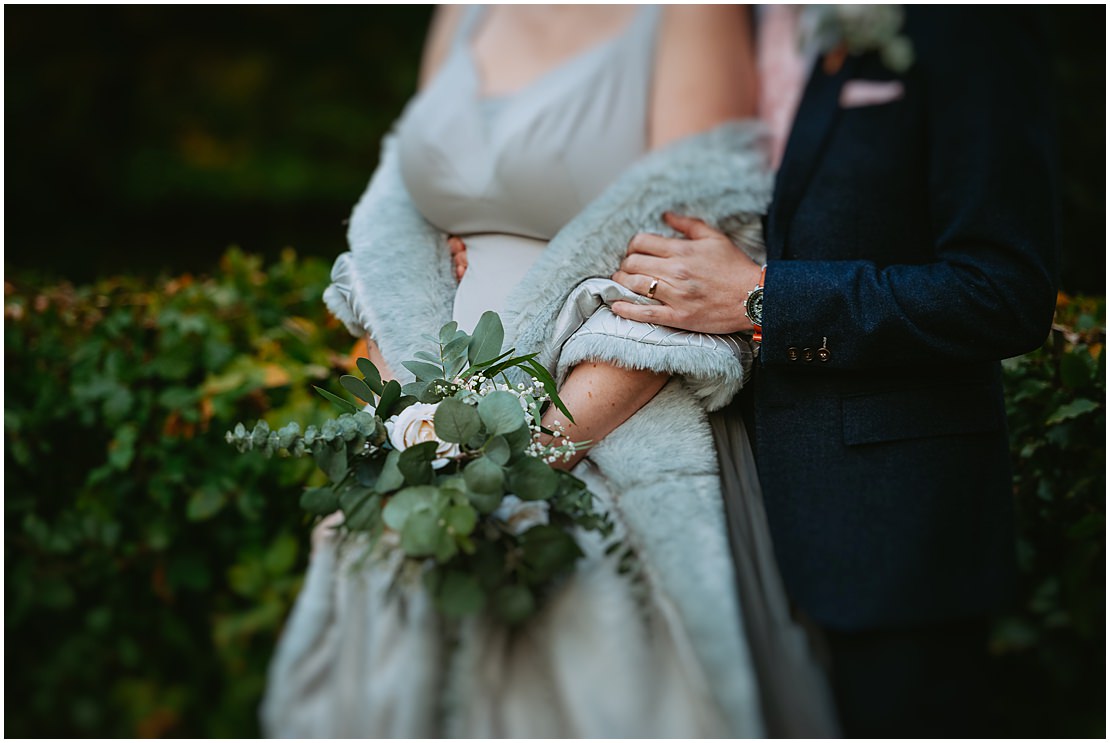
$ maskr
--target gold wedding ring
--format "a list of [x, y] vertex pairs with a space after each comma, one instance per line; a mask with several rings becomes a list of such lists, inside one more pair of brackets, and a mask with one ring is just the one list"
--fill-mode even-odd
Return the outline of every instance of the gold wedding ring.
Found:
[[649, 299], [653, 299], [657, 289], [659, 283], [659, 279], [653, 279], [650, 284], [648, 289], [646, 295]]

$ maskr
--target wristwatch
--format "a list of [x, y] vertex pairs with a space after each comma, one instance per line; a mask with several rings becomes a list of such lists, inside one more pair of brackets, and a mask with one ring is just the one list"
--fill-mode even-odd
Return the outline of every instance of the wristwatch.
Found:
[[754, 328], [753, 341], [761, 343], [762, 337], [764, 284], [767, 266], [763, 265], [759, 281], [756, 287], [749, 291], [744, 303], [745, 315], [752, 323]]

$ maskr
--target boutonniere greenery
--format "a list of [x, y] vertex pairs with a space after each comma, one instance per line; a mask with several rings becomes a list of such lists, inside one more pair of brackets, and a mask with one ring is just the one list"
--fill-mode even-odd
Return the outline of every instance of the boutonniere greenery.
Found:
[[898, 5], [808, 5], [803, 9], [799, 21], [799, 42], [802, 49], [816, 49], [822, 56], [823, 67], [826, 73], [835, 75], [848, 55], [858, 55], [873, 51], [878, 52], [884, 64], [896, 73], [904, 73], [914, 62], [913, 46], [908, 37], [900, 33], [904, 22], [904, 9]]

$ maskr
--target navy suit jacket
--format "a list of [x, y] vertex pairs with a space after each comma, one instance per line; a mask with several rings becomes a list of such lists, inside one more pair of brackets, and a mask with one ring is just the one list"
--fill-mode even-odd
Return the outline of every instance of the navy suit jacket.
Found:
[[[915, 64], [901, 76], [885, 67], [876, 52], [849, 58], [831, 73], [819, 61], [809, 79], [786, 148], [767, 222], [764, 338], [754, 384], [757, 459], [776, 550], [787, 591], [800, 608], [826, 627], [856, 629], [920, 624], [983, 614], [1007, 595], [1013, 576], [1012, 490], [999, 360], [1039, 347], [1049, 330], [1055, 302], [1056, 250], [1055, 164], [1044, 46], [1033, 18], [1013, 9], [908, 7], [904, 31], [914, 44]], [[900, 99], [871, 106], [842, 108], [838, 96], [848, 80], [896, 81], [903, 86]]]

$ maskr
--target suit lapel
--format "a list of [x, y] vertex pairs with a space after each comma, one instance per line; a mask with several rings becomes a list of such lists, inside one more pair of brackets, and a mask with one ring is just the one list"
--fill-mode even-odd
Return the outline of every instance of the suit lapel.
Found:
[[841, 88], [855, 66], [858, 58], [848, 57], [835, 74], [828, 74], [822, 69], [821, 58], [817, 58], [798, 108], [776, 179], [773, 197], [768, 220], [769, 245], [767, 258], [781, 258], [784, 252], [790, 221], [826, 145], [833, 126], [839, 115], [839, 96]]

